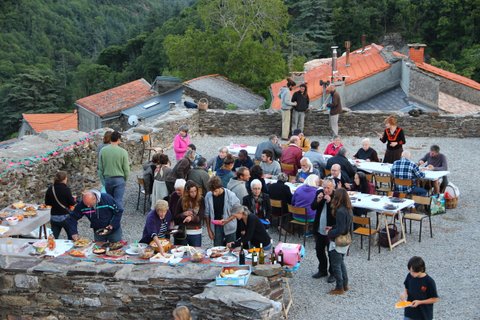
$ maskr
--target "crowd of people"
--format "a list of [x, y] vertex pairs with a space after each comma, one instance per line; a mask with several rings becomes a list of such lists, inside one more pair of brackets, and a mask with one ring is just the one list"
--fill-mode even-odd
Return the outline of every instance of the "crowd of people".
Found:
[[[219, 148], [217, 155], [208, 160], [200, 155], [190, 139], [187, 126], [181, 126], [173, 142], [176, 161], [173, 166], [167, 154], [157, 153], [143, 167], [146, 193], [151, 194], [151, 211], [147, 214], [143, 232], [139, 241], [143, 243], [156, 242], [160, 249], [160, 239], [169, 237], [174, 224], [179, 231], [173, 235], [174, 244], [201, 247], [204, 228], [215, 246], [226, 246], [235, 247], [241, 244], [246, 248], [263, 246], [266, 251], [271, 247], [270, 227], [275, 217], [282, 216], [286, 213], [288, 204], [306, 209], [307, 217], [292, 215], [290, 219], [311, 222], [313, 227], [309, 232], [314, 236], [318, 268], [313, 278], [328, 277], [328, 282], [337, 284], [329, 293], [337, 295], [349, 290], [347, 270], [344, 260], [350, 244], [341, 245], [337, 239], [346, 235], [352, 228], [352, 215], [365, 215], [367, 210], [353, 207], [346, 190], [375, 194], [375, 187], [364, 172], [352, 165], [340, 136], [335, 135], [322, 154], [319, 141], [310, 141], [299, 128], [295, 128], [286, 146], [281, 146], [278, 138], [274, 134], [258, 145], [255, 154], [250, 155], [243, 149], [235, 156], [229, 153], [226, 147]], [[64, 228], [69, 239], [78, 239], [77, 221], [84, 217], [89, 219], [95, 241], [106, 241], [115, 242], [122, 239], [121, 219], [124, 208], [123, 197], [126, 181], [130, 172], [128, 154], [120, 145], [121, 135], [115, 131], [106, 133], [104, 141], [98, 152], [98, 174], [104, 190], [85, 190], [77, 202], [67, 185], [68, 177], [66, 172], [61, 171], [56, 174], [54, 182], [48, 189], [45, 198], [45, 203], [52, 206], [51, 226], [56, 239]], [[383, 162], [392, 163], [391, 172], [392, 176], [404, 179], [423, 179], [426, 170], [447, 170], [447, 161], [437, 145], [433, 145], [428, 153], [416, 163], [410, 160], [412, 154], [403, 148], [406, 142], [404, 133], [393, 116], [385, 120], [386, 129], [378, 138], [387, 145]], [[409, 263], [410, 274], [405, 281], [407, 298], [425, 296], [416, 294], [419, 278], [425, 278], [424, 269], [418, 261]], [[369, 139], [365, 138], [352, 158], [375, 162], [381, 161], [378, 154], [372, 147]], [[396, 192], [425, 195], [427, 190], [414, 184], [410, 186], [398, 186]], [[308, 91], [305, 85], [291, 101], [298, 104], [308, 104], [308, 98], [300, 96]], [[435, 192], [441, 192], [446, 185], [446, 177], [442, 182], [434, 181], [431, 186]], [[437, 299], [433, 280], [426, 278], [432, 288], [430, 299]], [[272, 208], [270, 200], [280, 200], [283, 208]], [[303, 115], [294, 114], [295, 123], [303, 124]], [[287, 182], [297, 183], [296, 190], [292, 192]], [[279, 232], [285, 232], [278, 223]]]

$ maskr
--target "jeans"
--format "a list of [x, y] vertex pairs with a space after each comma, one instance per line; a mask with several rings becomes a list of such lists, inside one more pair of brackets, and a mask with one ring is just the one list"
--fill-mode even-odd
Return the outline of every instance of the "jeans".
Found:
[[328, 261], [326, 251], [328, 247], [329, 243], [328, 237], [320, 234], [316, 232], [314, 232], [315, 242], [315, 247], [317, 258], [319, 262], [318, 271], [322, 274], [327, 274], [327, 269], [328, 267], [328, 271], [332, 276], [333, 272], [331, 263], [330, 261], [330, 266], [328, 266]]
[[107, 193], [113, 197], [120, 209], [123, 209], [124, 205], [123, 204], [123, 198], [125, 190], [126, 184], [126, 180], [122, 177], [106, 177], [105, 180], [105, 188]]
[[413, 186], [411, 189], [410, 194], [412, 194], [420, 196], [425, 196], [427, 195], [427, 191], [423, 188], [417, 186]]
[[202, 235], [200, 234], [196, 235], [187, 235], [186, 239], [180, 240], [178, 240], [174, 238], [174, 244], [177, 245], [187, 245], [195, 247], [201, 247], [202, 239]]
[[72, 240], [71, 233], [68, 225], [67, 220], [63, 220], [65, 221], [59, 222], [50, 221], [52, 232], [56, 240], [59, 236], [61, 232], [62, 228], [66, 230], [65, 231], [69, 240]]
[[329, 251], [329, 257], [331, 265], [333, 270], [333, 274], [336, 280], [336, 288], [334, 289], [341, 289], [343, 290], [347, 285], [348, 287], [348, 277], [346, 267], [344, 261], [344, 254], [339, 253], [335, 250], [331, 250], [333, 251]]
[[334, 136], [338, 135], [338, 122], [339, 116], [338, 114], [336, 115], [329, 115], [329, 119], [331, 130]]
[[304, 129], [304, 126], [305, 112], [301, 112], [293, 110], [292, 113], [292, 134], [295, 129], [300, 129], [303, 133]]
[[281, 110], [282, 118], [282, 129], [281, 138], [286, 140], [287, 139], [289, 138], [290, 129], [291, 119], [291, 110]]
[[94, 238], [95, 242], [120, 242], [118, 241], [122, 240], [122, 231], [121, 226], [119, 229], [115, 230], [110, 234], [104, 236], [98, 235], [95, 232], [94, 234]]
[[214, 246], [224, 246], [227, 244], [225, 243], [233, 242], [237, 239], [235, 239], [236, 234], [234, 233], [226, 235], [224, 233], [224, 227], [222, 226], [215, 225], [214, 228]]

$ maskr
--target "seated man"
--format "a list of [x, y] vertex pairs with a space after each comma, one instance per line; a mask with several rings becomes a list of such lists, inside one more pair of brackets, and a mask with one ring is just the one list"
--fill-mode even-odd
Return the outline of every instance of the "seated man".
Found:
[[295, 135], [299, 137], [300, 141], [299, 147], [301, 148], [303, 152], [306, 152], [310, 150], [310, 148], [311, 148], [309, 139], [305, 137], [305, 136], [301, 130], [302, 129], [296, 129], [293, 131], [293, 135]]
[[282, 154], [282, 149], [280, 145], [279, 144], [279, 140], [277, 136], [275, 135], [271, 135], [268, 141], [263, 142], [257, 145], [257, 148], [255, 154], [255, 159], [257, 160], [261, 160], [261, 157], [264, 150], [269, 150], [271, 151], [273, 155], [272, 160], [276, 160], [280, 158]]
[[[432, 145], [430, 148], [430, 152], [425, 155], [418, 163], [421, 167], [421, 170], [444, 171], [448, 171], [448, 167], [447, 160], [444, 154], [440, 154], [440, 147], [437, 145]], [[446, 187], [448, 184], [447, 176], [444, 176], [440, 184], [438, 180], [433, 181], [434, 187], [434, 193], [436, 194], [444, 192]]]
[[353, 166], [346, 157], [347, 151], [344, 147], [341, 147], [338, 151], [337, 155], [334, 156], [327, 160], [326, 169], [330, 170], [333, 164], [339, 164], [341, 168], [342, 173], [344, 176], [346, 182], [351, 183], [353, 180], [354, 176], [356, 172], [356, 167]]
[[403, 193], [412, 194], [423, 196], [427, 195], [427, 191], [420, 187], [416, 186], [416, 179], [422, 179], [425, 177], [425, 173], [421, 171], [417, 164], [416, 164], [410, 160], [411, 154], [409, 151], [403, 151], [400, 160], [395, 160], [391, 168], [391, 173], [394, 178], [412, 180], [412, 186], [408, 187], [408, 186], [395, 185], [395, 189], [394, 191]]
[[340, 136], [336, 135], [333, 139], [331, 143], [328, 144], [324, 152], [325, 155], [328, 155], [335, 156], [340, 148], [344, 146], [343, 145]]
[[345, 174], [342, 174], [341, 166], [338, 164], [333, 164], [331, 168], [331, 174], [330, 178], [334, 179], [335, 189], [341, 188], [350, 189], [351, 185], [345, 178]]
[[300, 161], [302, 157], [302, 150], [299, 146], [300, 144], [300, 140], [298, 136], [292, 136], [289, 141], [288, 147], [284, 150], [279, 162], [294, 165], [293, 170], [282, 170], [288, 175], [294, 176], [297, 172], [300, 167]]
[[362, 148], [359, 149], [355, 155], [353, 155], [353, 159], [360, 159], [368, 161], [376, 162], [380, 162], [377, 153], [374, 149], [370, 147], [370, 138], [366, 138], [362, 140]]
[[229, 182], [228, 181], [227, 189], [231, 190], [236, 195], [239, 200], [244, 198], [244, 197], [248, 195], [248, 190], [247, 192], [246, 184], [250, 179], [250, 170], [245, 167], [241, 167], [237, 169], [236, 173], [236, 177], [231, 178]]
[[314, 174], [320, 177], [319, 171], [313, 167], [313, 165], [309, 159], [305, 157], [303, 157], [300, 161], [301, 167], [298, 171], [297, 175], [296, 176], [296, 182], [299, 183], [303, 183], [309, 175]]
[[251, 158], [248, 154], [248, 153], [245, 149], [241, 149], [238, 154], [238, 155], [237, 159], [234, 160], [233, 171], [235, 171], [239, 168], [243, 166], [244, 167], [251, 168], [254, 164]]
[[223, 162], [226, 157], [228, 153], [228, 148], [226, 147], [222, 147], [219, 149], [219, 153], [218, 156], [215, 157], [210, 159], [207, 163], [207, 168], [213, 170], [211, 171], [215, 172], [221, 168], [223, 164]]
[[260, 166], [262, 169], [264, 174], [264, 178], [272, 178], [272, 176], [276, 176], [281, 172], [281, 168], [279, 162], [275, 160], [273, 160], [273, 155], [272, 151], [267, 149], [262, 152], [262, 163], [261, 161]]
[[326, 165], [326, 162], [324, 157], [319, 148], [319, 146], [320, 146], [318, 141], [312, 141], [311, 145], [311, 149], [303, 155], [307, 158], [312, 162], [314, 168], [319, 170], [323, 177], [323, 171]]

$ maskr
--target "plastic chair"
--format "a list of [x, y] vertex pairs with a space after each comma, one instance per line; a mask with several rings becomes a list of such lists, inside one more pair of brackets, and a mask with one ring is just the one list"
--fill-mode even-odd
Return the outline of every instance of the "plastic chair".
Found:
[[[371, 218], [369, 217], [363, 217], [353, 216], [353, 223], [361, 226], [357, 228], [352, 232], [361, 236], [361, 249], [363, 249], [363, 238], [364, 236], [368, 237], [368, 260], [370, 260], [371, 247], [372, 237], [379, 231], [375, 228], [372, 228], [371, 222]], [[378, 244], [378, 249], [380, 254], [380, 244]]]
[[[406, 225], [406, 220], [409, 220], [410, 232], [411, 235], [412, 225], [412, 221], [416, 221], [420, 222], [419, 233], [419, 242], [421, 242], [423, 220], [428, 218], [429, 222], [430, 234], [431, 238], [433, 238], [433, 233], [431, 220], [430, 203], [431, 200], [430, 197], [412, 195], [412, 199], [416, 205], [415, 212], [403, 214], [405, 215], [403, 217]], [[423, 213], [419, 213], [420, 210], [418, 209], [422, 207], [424, 208]]]

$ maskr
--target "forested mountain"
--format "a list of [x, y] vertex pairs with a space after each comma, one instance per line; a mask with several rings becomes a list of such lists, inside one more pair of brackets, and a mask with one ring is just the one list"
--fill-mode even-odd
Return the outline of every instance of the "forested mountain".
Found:
[[268, 84], [286, 76], [288, 70], [300, 70], [305, 60], [330, 56], [330, 45], [338, 45], [342, 54], [344, 40], [351, 40], [353, 49], [360, 47], [361, 34], [365, 34], [368, 42], [381, 43], [386, 35], [397, 34], [404, 43], [421, 42], [427, 44], [427, 55], [433, 64], [480, 81], [480, 0], [215, 0], [1, 0], [0, 7], [0, 108], [3, 112], [1, 120], [0, 138], [5, 138], [17, 130], [22, 112], [60, 112], [72, 109], [74, 100], [141, 77], [151, 81], [159, 74], [175, 75], [185, 79], [212, 73], [220, 73], [268, 98]]

